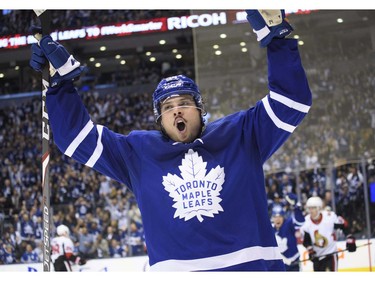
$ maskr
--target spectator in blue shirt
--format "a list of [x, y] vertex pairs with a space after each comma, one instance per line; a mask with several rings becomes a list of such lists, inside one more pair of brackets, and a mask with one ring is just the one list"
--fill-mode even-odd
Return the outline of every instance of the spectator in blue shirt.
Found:
[[25, 251], [22, 255], [21, 258], [21, 262], [24, 263], [35, 263], [40, 262], [38, 254], [30, 243], [29, 242], [26, 246], [26, 250]]

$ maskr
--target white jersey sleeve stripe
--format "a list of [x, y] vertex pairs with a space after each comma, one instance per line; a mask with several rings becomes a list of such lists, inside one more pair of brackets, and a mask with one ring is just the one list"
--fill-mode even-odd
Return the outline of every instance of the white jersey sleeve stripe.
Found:
[[232, 253], [210, 257], [190, 260], [168, 260], [162, 261], [150, 266], [150, 271], [171, 271], [173, 268], [173, 271], [195, 271], [204, 270], [204, 271], [227, 267], [242, 263], [255, 261], [259, 259], [269, 260], [273, 260], [282, 259], [279, 248], [277, 247], [267, 247], [255, 246], [253, 247], [245, 248]]
[[77, 148], [86, 137], [92, 129], [94, 126], [93, 122], [90, 119], [85, 126], [76, 137], [70, 145], [69, 145], [64, 154], [70, 157], [71, 157]]
[[270, 32], [270, 30], [267, 25], [265, 26], [259, 30], [257, 31], [253, 29], [253, 32], [256, 33], [257, 37], [257, 41], [260, 41], [267, 36]]
[[280, 128], [291, 133], [295, 130], [296, 127], [286, 123], [282, 121], [276, 116], [271, 107], [268, 100], [268, 96], [267, 96], [262, 99], [263, 104], [268, 115], [276, 126], [279, 128]]
[[308, 113], [310, 106], [294, 101], [286, 97], [272, 91], [270, 91], [270, 97], [275, 100], [293, 109], [295, 109], [299, 111], [304, 113]]
[[90, 166], [88, 167], [93, 167], [101, 155], [103, 151], [103, 145], [101, 140], [102, 138], [103, 126], [101, 125], [96, 125], [98, 133], [97, 145], [93, 153], [90, 158], [86, 163], [85, 165]]

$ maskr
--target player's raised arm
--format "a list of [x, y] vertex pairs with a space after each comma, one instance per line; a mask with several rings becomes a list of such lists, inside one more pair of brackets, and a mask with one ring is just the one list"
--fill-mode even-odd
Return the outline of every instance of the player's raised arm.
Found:
[[292, 26], [286, 21], [284, 10], [246, 10], [247, 14], [247, 19], [256, 34], [261, 47], [267, 48], [268, 77], [268, 83], [269, 91], [267, 96], [262, 99], [262, 104], [264, 108], [257, 116], [257, 120], [256, 133], [259, 147], [263, 161], [265, 161], [278, 149], [301, 122], [309, 110], [312, 103], [312, 97], [305, 72], [302, 64], [298, 48], [298, 40], [285, 37], [293, 31]]
[[[84, 69], [78, 61], [67, 50], [64, 46], [53, 40], [50, 35], [44, 35], [38, 44], [32, 44], [32, 55], [30, 61], [30, 65], [34, 70], [39, 71], [43, 68], [43, 64], [49, 62], [51, 75], [50, 87], [47, 92], [46, 105], [47, 105], [53, 137], [55, 143], [62, 153], [70, 157], [87, 166], [92, 167], [104, 174], [121, 182], [128, 184], [126, 177], [127, 173], [125, 165], [121, 154], [112, 152], [110, 148], [118, 145], [119, 138], [106, 127], [96, 124], [92, 121], [89, 114], [83, 104], [72, 81], [78, 80]], [[123, 141], [122, 146], [126, 146], [126, 142]]]

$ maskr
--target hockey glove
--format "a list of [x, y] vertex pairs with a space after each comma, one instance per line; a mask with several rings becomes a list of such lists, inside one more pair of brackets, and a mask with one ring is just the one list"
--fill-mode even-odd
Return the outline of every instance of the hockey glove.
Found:
[[85, 265], [87, 261], [85, 261], [87, 260], [79, 256], [78, 255], [75, 261], [76, 264], [81, 265]]
[[[84, 67], [80, 66], [80, 62], [74, 59], [74, 57], [68, 53], [66, 49], [60, 44], [52, 39], [51, 35], [44, 35], [38, 43], [32, 45], [32, 56], [30, 60], [30, 65], [34, 70], [38, 71], [42, 71], [43, 67], [48, 59], [50, 63], [50, 73], [51, 79], [50, 83], [52, 87], [57, 86], [60, 82], [70, 80], [74, 80], [78, 79], [82, 72]], [[32, 26], [30, 29], [33, 34], [43, 33], [40, 27]]]
[[260, 42], [260, 47], [266, 47], [270, 43], [273, 38], [283, 38], [290, 34], [293, 30], [292, 26], [286, 21], [285, 16], [285, 10], [246, 10], [247, 15], [247, 19], [257, 36], [257, 41]]
[[53, 40], [50, 35], [44, 35], [38, 44], [52, 66], [56, 71], [55, 75], [51, 75], [51, 85], [52, 87], [58, 84], [62, 81], [72, 80], [76, 80], [81, 74], [84, 68], [85, 67], [80, 66], [80, 62], [75, 59], [72, 55], [68, 53], [64, 46]]
[[46, 57], [45, 57], [43, 52], [37, 44], [32, 44], [31, 49], [32, 54], [29, 62], [31, 67], [35, 70], [39, 72], [42, 72], [44, 66], [47, 62]]
[[297, 196], [293, 193], [288, 193], [285, 197], [286, 201], [293, 207], [295, 207], [297, 205], [298, 201], [298, 200]]
[[[30, 66], [35, 70], [39, 72], [42, 72], [44, 67], [47, 63], [47, 60], [43, 52], [40, 48], [38, 44], [32, 44], [31, 49], [31, 58], [29, 62]], [[36, 34], [41, 34], [42, 32], [41, 28], [36, 26], [31, 26], [30, 31], [36, 38]]]
[[354, 236], [350, 234], [346, 238], [346, 247], [349, 252], [355, 252], [357, 247], [356, 244], [356, 240]]
[[316, 253], [316, 252], [313, 248], [312, 246], [309, 246], [307, 249], [309, 257], [309, 259], [313, 262], [317, 260]]

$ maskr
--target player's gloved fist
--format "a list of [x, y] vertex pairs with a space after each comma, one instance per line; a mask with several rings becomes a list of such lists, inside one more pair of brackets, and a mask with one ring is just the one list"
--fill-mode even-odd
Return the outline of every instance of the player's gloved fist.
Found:
[[38, 45], [39, 44], [32, 44], [31, 49], [32, 55], [31, 53], [31, 58], [29, 62], [30, 66], [35, 70], [39, 72], [41, 72], [42, 71], [44, 66], [47, 62], [47, 60], [43, 52]]
[[[54, 87], [63, 81], [72, 80], [79, 78], [84, 68], [80, 64], [72, 55], [68, 53], [64, 46], [53, 40], [50, 35], [44, 35], [37, 44], [32, 44], [32, 56], [30, 61], [30, 65], [34, 70], [41, 71], [47, 59], [50, 63], [50, 75], [51, 77], [50, 86]], [[35, 36], [42, 33], [41, 27], [33, 26], [29, 29]]]
[[87, 260], [81, 257], [77, 257], [76, 261], [75, 262], [76, 264], [81, 265], [85, 265], [87, 261], [85, 261]]
[[80, 66], [80, 62], [75, 59], [72, 55], [68, 53], [64, 46], [53, 40], [50, 35], [45, 35], [39, 42], [39, 46], [56, 72], [51, 78], [51, 85], [52, 87], [58, 84], [62, 81], [70, 80], [74, 80], [80, 76], [84, 68]]
[[346, 238], [346, 247], [349, 252], [355, 252], [357, 247], [356, 244], [356, 240], [354, 236], [350, 234]]
[[[47, 61], [46, 57], [45, 57], [43, 52], [41, 49], [38, 44], [32, 44], [31, 49], [31, 58], [29, 62], [30, 66], [35, 70], [39, 72], [42, 72], [44, 66], [46, 65]], [[30, 27], [30, 32], [36, 36], [36, 34], [42, 34], [42, 30], [41, 27], [35, 26], [34, 25]]]
[[270, 43], [273, 38], [283, 38], [290, 34], [293, 30], [292, 26], [286, 21], [285, 16], [285, 10], [246, 10], [247, 15], [247, 19], [257, 36], [257, 40], [260, 44], [261, 47], [266, 47]]
[[286, 201], [293, 207], [295, 207], [297, 205], [298, 201], [297, 195], [293, 193], [288, 193], [285, 197]]
[[316, 251], [314, 250], [312, 246], [309, 246], [307, 249], [309, 257], [310, 260], [313, 261], [317, 259], [316, 255]]

